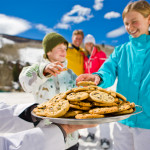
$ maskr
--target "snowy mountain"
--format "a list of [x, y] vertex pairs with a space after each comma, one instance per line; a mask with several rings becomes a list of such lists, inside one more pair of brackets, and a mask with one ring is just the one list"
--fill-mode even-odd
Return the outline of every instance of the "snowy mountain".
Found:
[[15, 42], [6, 38], [2, 38], [0, 35], [0, 47], [1, 49], [3, 45], [8, 44], [15, 44]]

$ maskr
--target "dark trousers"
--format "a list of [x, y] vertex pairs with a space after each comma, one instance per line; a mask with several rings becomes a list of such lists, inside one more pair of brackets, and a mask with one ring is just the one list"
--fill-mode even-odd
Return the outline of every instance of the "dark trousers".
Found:
[[78, 143], [73, 146], [65, 150], [78, 150], [79, 146], [79, 143]]

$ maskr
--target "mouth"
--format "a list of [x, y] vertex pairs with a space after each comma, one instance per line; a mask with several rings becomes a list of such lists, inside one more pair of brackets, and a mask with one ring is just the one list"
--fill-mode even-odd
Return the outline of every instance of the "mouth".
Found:
[[79, 45], [81, 43], [77, 42], [76, 41], [76, 45]]
[[129, 31], [130, 34], [134, 36], [138, 31], [139, 30], [135, 30], [133, 31]]
[[67, 56], [62, 55], [59, 57], [65, 58]]

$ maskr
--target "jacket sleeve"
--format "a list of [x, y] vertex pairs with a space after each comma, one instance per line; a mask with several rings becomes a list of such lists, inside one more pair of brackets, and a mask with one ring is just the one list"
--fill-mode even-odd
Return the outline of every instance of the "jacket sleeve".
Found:
[[99, 86], [103, 87], [101, 88], [106, 88], [112, 86], [114, 83], [117, 76], [117, 69], [118, 65], [119, 57], [118, 51], [120, 51], [120, 47], [116, 47], [112, 54], [110, 56], [104, 63], [101, 67], [98, 72], [92, 74], [97, 74], [101, 77], [102, 81]]
[[25, 92], [34, 93], [32, 92], [36, 93], [34, 92], [38, 91], [39, 88], [48, 78], [43, 75], [43, 71], [45, 67], [48, 63], [42, 63], [38, 64], [35, 64], [31, 66], [28, 67], [24, 67], [20, 74], [19, 79], [21, 85]]
[[9, 134], [3, 135], [5, 136], [0, 136], [0, 149], [3, 150], [28, 150], [26, 149], [35, 150], [46, 150], [50, 149], [55, 150], [61, 150], [65, 149], [64, 139], [62, 131], [56, 125], [52, 124], [51, 125], [46, 127], [40, 128], [39, 127], [28, 130], [21, 132]]
[[26, 149], [35, 150], [46, 150], [50, 149], [55, 150], [63, 150], [64, 148], [64, 137], [62, 132], [59, 127], [53, 124], [49, 125], [50, 126], [45, 126], [34, 128], [29, 129], [25, 130], [19, 130], [15, 132], [12, 131], [11, 128], [15, 128], [17, 127], [13, 124], [18, 124], [20, 123], [15, 121], [16, 117], [14, 116], [17, 116], [24, 111], [24, 110], [34, 104], [22, 104], [10, 106], [2, 102], [0, 102], [0, 150], [28, 150]]

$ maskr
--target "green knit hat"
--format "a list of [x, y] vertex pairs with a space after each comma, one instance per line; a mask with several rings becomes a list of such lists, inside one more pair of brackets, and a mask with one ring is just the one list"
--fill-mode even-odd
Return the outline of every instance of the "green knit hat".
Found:
[[57, 33], [53, 32], [52, 33], [48, 33], [43, 39], [42, 43], [45, 53], [46, 58], [47, 56], [47, 52], [51, 51], [53, 48], [59, 44], [64, 43], [66, 43], [68, 47], [68, 42], [64, 37]]

